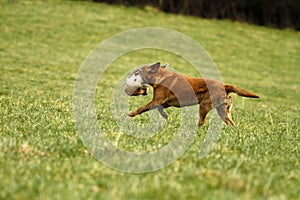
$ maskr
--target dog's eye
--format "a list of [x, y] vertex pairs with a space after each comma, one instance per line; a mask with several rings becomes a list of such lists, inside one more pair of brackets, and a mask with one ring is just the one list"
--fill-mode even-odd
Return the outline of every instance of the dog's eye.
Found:
[[135, 77], [134, 81], [138, 80], [136, 79]]

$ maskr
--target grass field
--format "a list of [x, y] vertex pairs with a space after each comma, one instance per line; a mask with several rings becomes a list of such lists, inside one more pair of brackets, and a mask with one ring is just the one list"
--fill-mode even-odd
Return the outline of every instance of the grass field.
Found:
[[[0, 199], [299, 199], [300, 189], [300, 137], [299, 132], [300, 66], [300, 34], [291, 30], [278, 30], [228, 21], [209, 20], [165, 14], [150, 8], [142, 9], [76, 1], [9, 1], [1, 0], [0, 23], [0, 86]], [[225, 82], [251, 90], [261, 96], [260, 100], [246, 99], [234, 95], [233, 119], [236, 123], [236, 127], [225, 127], [217, 143], [208, 156], [203, 159], [198, 158], [201, 144], [208, 124], [198, 130], [197, 139], [182, 157], [167, 167], [153, 173], [137, 174], [124, 173], [105, 166], [91, 156], [81, 141], [75, 130], [72, 113], [72, 93], [78, 70], [87, 55], [102, 41], [127, 29], [158, 26], [177, 30], [193, 38], [205, 48], [217, 65]], [[117, 129], [110, 112], [110, 98], [116, 83], [126, 70], [144, 63], [167, 62], [178, 71], [191, 75], [196, 75], [195, 71], [181, 58], [168, 53], [155, 50], [142, 50], [125, 55], [114, 62], [99, 83], [96, 98], [98, 112], [102, 120], [101, 126], [114, 143]], [[133, 137], [119, 136], [120, 146], [126, 150], [152, 150], [174, 135], [178, 121], [178, 109], [171, 108], [166, 111], [172, 116], [166, 126], [164, 132], [148, 140], [139, 141]], [[133, 109], [147, 101], [151, 97], [136, 97], [131, 100]], [[140, 123], [149, 120], [149, 116], [145, 114], [133, 119]]]

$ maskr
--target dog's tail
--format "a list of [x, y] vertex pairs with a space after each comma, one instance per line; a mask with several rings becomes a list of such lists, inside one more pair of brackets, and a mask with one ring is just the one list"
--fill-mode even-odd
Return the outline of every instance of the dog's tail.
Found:
[[238, 94], [240, 96], [254, 98], [259, 98], [259, 96], [251, 92], [244, 89], [229, 85], [224, 85], [225, 89], [227, 93], [227, 94], [232, 92]]

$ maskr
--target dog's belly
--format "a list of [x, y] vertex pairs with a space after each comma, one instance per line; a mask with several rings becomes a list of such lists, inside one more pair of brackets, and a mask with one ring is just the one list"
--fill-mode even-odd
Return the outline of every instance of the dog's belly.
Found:
[[163, 106], [166, 107], [179, 107], [177, 108], [183, 107], [196, 105], [200, 102], [197, 99], [193, 98], [187, 98], [183, 99], [182, 97], [179, 101], [177, 98], [168, 98], [170, 99], [167, 99], [163, 102]]

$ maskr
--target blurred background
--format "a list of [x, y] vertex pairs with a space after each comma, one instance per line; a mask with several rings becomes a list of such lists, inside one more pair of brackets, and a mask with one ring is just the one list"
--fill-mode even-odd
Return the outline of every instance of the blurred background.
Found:
[[280, 28], [290, 27], [300, 31], [300, 19], [299, 15], [300, 11], [300, 4], [299, 0], [250, 0], [252, 1], [244, 0], [92, 0], [95, 2], [104, 2], [110, 4], [121, 4], [131, 6], [136, 6], [143, 7], [148, 5], [169, 13], [177, 13], [187, 15], [197, 16], [205, 18], [229, 19], [252, 23], [254, 24]]

